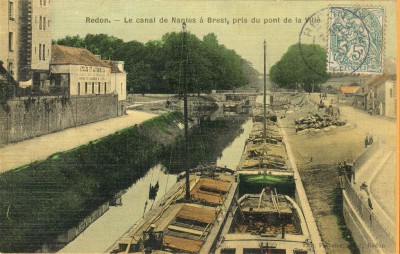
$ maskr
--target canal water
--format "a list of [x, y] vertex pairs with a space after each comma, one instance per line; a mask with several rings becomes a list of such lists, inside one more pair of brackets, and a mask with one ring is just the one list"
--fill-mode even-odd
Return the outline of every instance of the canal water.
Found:
[[[154, 186], [158, 181], [159, 187], [155, 202], [163, 197], [176, 181], [176, 174], [167, 174], [168, 170], [161, 163], [150, 169], [145, 176], [130, 187], [122, 197], [122, 206], [111, 206], [107, 212], [93, 223], [80, 235], [73, 241], [58, 252], [63, 253], [98, 253], [103, 252], [108, 248], [137, 221], [142, 218], [143, 214], [150, 209], [153, 201], [148, 199], [149, 188], [150, 184]], [[241, 129], [235, 131], [235, 138], [226, 142], [219, 142], [214, 139], [219, 125], [209, 124], [214, 121], [203, 121], [205, 127], [198, 133], [210, 132], [202, 136], [198, 134], [203, 145], [217, 142], [225, 145], [220, 149], [216, 143], [215, 149], [211, 149], [212, 157], [209, 152], [210, 148], [204, 145], [205, 151], [196, 155], [198, 159], [195, 163], [204, 161], [213, 162], [216, 158], [217, 165], [235, 169], [239, 164], [245, 142], [251, 131], [253, 123], [251, 119], [242, 116], [241, 120], [230, 119], [225, 117], [221, 121], [225, 124], [221, 128], [221, 133], [217, 136], [224, 137], [224, 128], [231, 126], [239, 127]], [[175, 155], [171, 155], [170, 161], [175, 161]], [[170, 166], [174, 166], [174, 163], [169, 163]], [[145, 210], [146, 200], [148, 202]]]

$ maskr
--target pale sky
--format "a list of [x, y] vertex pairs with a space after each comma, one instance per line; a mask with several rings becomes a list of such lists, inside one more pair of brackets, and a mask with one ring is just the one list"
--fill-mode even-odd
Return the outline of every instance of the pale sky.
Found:
[[[113, 35], [126, 41], [135, 40], [142, 42], [159, 39], [166, 32], [181, 31], [181, 23], [172, 23], [172, 18], [186, 18], [195, 19], [196, 23], [187, 22], [189, 31], [201, 38], [205, 35], [212, 32], [217, 35], [219, 42], [234, 50], [244, 58], [252, 62], [255, 68], [262, 72], [263, 66], [263, 40], [267, 40], [267, 64], [268, 68], [277, 61], [289, 46], [299, 42], [299, 35], [304, 23], [305, 18], [320, 10], [328, 7], [334, 2], [335, 6], [383, 6], [386, 12], [385, 21], [386, 30], [384, 34], [385, 48], [384, 58], [396, 58], [396, 40], [397, 36], [396, 21], [396, 0], [380, 1], [246, 1], [147, 1], [124, 0], [52, 0], [53, 10], [52, 25], [53, 39], [58, 39], [70, 35], [77, 35], [84, 36], [88, 33], [96, 34], [101, 33]], [[100, 24], [85, 22], [89, 18], [107, 18], [112, 22]], [[222, 19], [226, 18], [230, 23], [208, 23], [208, 17]], [[156, 23], [140, 24], [141, 19], [150, 19], [155, 17]], [[246, 24], [233, 24], [233, 19], [241, 20], [248, 19]], [[260, 20], [259, 24], [250, 23], [253, 17]], [[292, 18], [292, 23], [284, 23], [285, 17]], [[168, 18], [168, 23], [160, 23], [161, 18]], [[125, 18], [132, 19], [132, 23], [124, 23]], [[269, 23], [274, 20], [279, 19], [279, 23]], [[204, 17], [204, 23], [200, 23], [200, 17]], [[296, 17], [301, 19], [300, 23], [296, 23]], [[263, 24], [266, 18], [267, 23]]]

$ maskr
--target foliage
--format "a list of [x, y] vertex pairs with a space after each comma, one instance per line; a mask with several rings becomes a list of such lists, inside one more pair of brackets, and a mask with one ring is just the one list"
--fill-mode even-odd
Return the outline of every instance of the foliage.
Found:
[[1, 60], [0, 63], [0, 106], [2, 106], [4, 110], [8, 113], [10, 109], [9, 105], [7, 103], [8, 100], [14, 97], [17, 91], [17, 88], [18, 84], [11, 75], [3, 66], [3, 62]]
[[328, 80], [329, 76], [326, 72], [327, 64], [326, 65], [327, 57], [327, 53], [321, 46], [313, 44], [301, 44], [301, 48], [299, 44], [294, 44], [288, 48], [287, 52], [282, 56], [280, 60], [271, 67], [270, 72], [270, 79], [280, 87], [292, 89], [296, 89], [298, 85], [308, 92], [314, 91], [318, 91], [320, 89], [320, 85], [324, 83]]
[[[133, 182], [142, 177], [155, 162], [164, 149], [161, 144], [148, 138], [138, 127], [134, 126], [88, 144], [66, 152], [56, 154], [43, 161], [34, 163], [0, 175], [0, 236], [0, 252], [33, 252], [37, 250], [45, 243], [50, 243], [59, 235], [76, 226], [97, 207], [111, 198], [120, 190], [128, 188]], [[143, 123], [140, 127], [144, 129], [172, 126], [176, 126], [175, 122], [183, 116], [179, 113], [171, 113]]]
[[[150, 41], [144, 44], [136, 41], [125, 42], [115, 37], [103, 34], [94, 35], [90, 33], [83, 38], [79, 36], [69, 36], [53, 42], [62, 45], [86, 48], [92, 52], [108, 59], [125, 61], [125, 69], [127, 73], [127, 92], [146, 93], [179, 93], [183, 90], [182, 70], [182, 34], [174, 32], [163, 35], [160, 40]], [[188, 92], [204, 93], [209, 92], [213, 89], [232, 89], [250, 84], [257, 83], [258, 73], [249, 62], [240, 57], [236, 52], [219, 43], [215, 34], [211, 33], [200, 39], [193, 34], [188, 33], [187, 37], [189, 53], [189, 74], [190, 78]]]
[[343, 200], [342, 189], [338, 188], [335, 188], [333, 194], [333, 198], [334, 204], [333, 209], [332, 207], [333, 212], [337, 218], [337, 224], [341, 232], [343, 239], [344, 239], [348, 242], [348, 246], [352, 254], [360, 254], [360, 251], [356, 243], [351, 235], [351, 233], [346, 224], [343, 213]]
[[4, 110], [8, 113], [10, 109], [10, 108], [7, 103], [9, 99], [13, 98], [15, 89], [13, 85], [6, 81], [0, 81], [0, 106], [2, 106], [3, 110]]

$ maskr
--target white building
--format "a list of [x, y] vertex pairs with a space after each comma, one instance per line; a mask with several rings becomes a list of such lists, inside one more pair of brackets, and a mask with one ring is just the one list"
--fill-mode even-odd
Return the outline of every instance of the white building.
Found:
[[125, 113], [126, 111], [126, 80], [127, 74], [124, 69], [124, 62], [122, 61], [113, 61], [105, 60], [105, 61], [111, 68], [111, 91], [112, 91], [118, 94], [119, 112]]
[[384, 74], [377, 77], [369, 83], [363, 86], [355, 93], [354, 102], [355, 107], [369, 112], [370, 111], [375, 114], [384, 116], [392, 118], [396, 118], [396, 75], [392, 74]]
[[50, 64], [50, 76], [51, 84], [48, 90], [52, 93], [58, 93], [67, 94], [71, 96], [95, 95], [115, 93], [118, 94], [118, 115], [124, 114], [126, 110], [126, 73], [124, 70], [124, 62], [118, 61], [105, 61], [96, 56], [86, 49], [57, 45], [52, 46], [52, 58]]

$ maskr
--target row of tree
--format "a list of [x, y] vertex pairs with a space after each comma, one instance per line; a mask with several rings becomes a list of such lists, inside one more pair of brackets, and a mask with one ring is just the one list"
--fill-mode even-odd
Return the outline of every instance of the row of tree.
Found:
[[294, 44], [288, 48], [287, 52], [281, 57], [281, 59], [272, 66], [269, 73], [270, 78], [273, 83], [282, 88], [293, 89], [301, 89], [310, 92], [317, 92], [321, 90], [321, 85], [329, 79], [330, 75], [326, 72], [327, 66], [327, 51], [322, 47], [315, 44]]
[[[127, 78], [127, 86], [128, 92], [143, 93], [151, 92], [156, 93], [178, 93], [183, 89], [182, 70], [182, 51], [182, 33], [171, 32], [164, 35], [160, 40], [150, 41], [144, 44], [134, 40], [127, 42], [115, 37], [104, 34], [88, 34], [83, 38], [79, 36], [68, 36], [53, 42], [62, 45], [85, 48], [95, 54], [100, 55], [105, 59], [125, 61], [125, 69], [128, 73]], [[189, 81], [188, 92], [209, 92], [213, 89], [232, 89], [257, 83], [259, 73], [252, 67], [251, 63], [245, 60], [234, 51], [219, 43], [216, 35], [212, 33], [208, 34], [201, 39], [194, 35], [189, 33], [187, 37], [189, 53]]]

